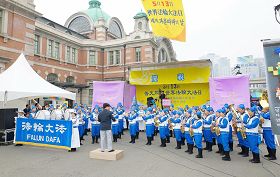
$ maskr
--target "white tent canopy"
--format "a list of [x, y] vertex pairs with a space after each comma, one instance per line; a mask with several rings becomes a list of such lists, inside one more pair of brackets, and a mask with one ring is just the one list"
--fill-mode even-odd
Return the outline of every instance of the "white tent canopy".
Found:
[[37, 74], [29, 64], [24, 55], [21, 54], [14, 64], [1, 74], [0, 75], [0, 102], [6, 102], [16, 100], [22, 98], [50, 97], [60, 97], [69, 99], [74, 100], [76, 99], [76, 94], [62, 89], [58, 87], [53, 85], [42, 78]]

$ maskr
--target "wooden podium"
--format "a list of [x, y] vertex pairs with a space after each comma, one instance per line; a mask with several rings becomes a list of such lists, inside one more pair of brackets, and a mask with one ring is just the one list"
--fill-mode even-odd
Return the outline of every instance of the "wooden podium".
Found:
[[113, 161], [120, 160], [123, 156], [123, 152], [125, 151], [121, 150], [115, 150], [114, 152], [110, 152], [104, 151], [106, 152], [101, 152], [100, 148], [95, 150], [91, 151], [90, 150], [89, 157], [93, 159], [104, 160], [108, 160]]

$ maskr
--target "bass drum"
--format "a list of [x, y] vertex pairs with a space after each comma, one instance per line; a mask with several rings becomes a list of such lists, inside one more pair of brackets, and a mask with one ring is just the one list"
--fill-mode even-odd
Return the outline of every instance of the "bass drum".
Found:
[[67, 109], [64, 114], [64, 119], [67, 120], [71, 120], [71, 113], [75, 112], [74, 111], [74, 109]]
[[63, 116], [62, 110], [54, 110], [53, 112], [52, 110], [51, 117], [50, 115], [51, 120], [61, 120]]
[[46, 120], [50, 120], [50, 112], [46, 110], [41, 110], [37, 112], [35, 116], [35, 119]]

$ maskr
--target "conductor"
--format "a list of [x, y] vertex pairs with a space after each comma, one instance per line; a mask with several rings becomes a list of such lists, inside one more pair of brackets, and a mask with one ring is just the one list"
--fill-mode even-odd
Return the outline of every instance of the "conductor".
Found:
[[115, 117], [114, 119], [113, 114], [110, 110], [111, 106], [107, 103], [104, 103], [103, 106], [103, 110], [98, 116], [98, 120], [100, 123], [100, 127], [101, 145], [101, 152], [104, 152], [106, 148], [106, 144], [107, 146], [108, 152], [112, 152], [114, 151], [112, 147], [112, 133], [111, 129], [112, 121], [115, 121]]
[[166, 96], [164, 93], [164, 91], [160, 91], [160, 96], [159, 96], [161, 104], [162, 109], [163, 111], [163, 104], [162, 106], [163, 100], [164, 98], [165, 100]]

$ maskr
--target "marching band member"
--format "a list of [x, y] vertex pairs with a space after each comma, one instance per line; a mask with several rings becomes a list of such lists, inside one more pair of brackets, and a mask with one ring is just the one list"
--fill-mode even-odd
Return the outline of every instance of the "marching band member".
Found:
[[229, 108], [229, 106], [230, 105], [226, 104], [224, 106], [226, 110], [226, 116], [228, 119], [230, 128], [229, 129], [229, 146], [231, 151], [233, 151], [233, 146], [232, 131], [232, 121], [233, 115]]
[[119, 130], [118, 138], [122, 139], [121, 138], [121, 135], [123, 135], [124, 123], [124, 118], [123, 114], [124, 116], [124, 111], [122, 107], [122, 104], [120, 103], [118, 103], [116, 113], [117, 111], [118, 116]]
[[204, 150], [208, 150], [209, 152], [212, 151], [212, 144], [213, 140], [212, 137], [211, 128], [210, 128], [212, 124], [213, 118], [213, 108], [209, 107], [205, 109], [204, 114], [207, 117], [203, 120], [204, 126], [203, 133], [206, 143], [206, 148], [205, 146]]
[[138, 119], [139, 117], [138, 112], [138, 108], [135, 109], [135, 114], [137, 115], [136, 120], [136, 134], [135, 138], [138, 139], [139, 139], [139, 131], [140, 133], [139, 126], [139, 119]]
[[[184, 146], [185, 144], [185, 137], [184, 133], [184, 125], [181, 125], [181, 126], [182, 129], [181, 130], [181, 137], [182, 135], [181, 140], [181, 145]], [[182, 123], [184, 119], [184, 109], [183, 108], [179, 108], [179, 111], [183, 112], [182, 113], [182, 115], [180, 117]]]
[[147, 108], [147, 110], [146, 114], [143, 118], [143, 119], [146, 123], [146, 131], [147, 141], [146, 145], [151, 145], [152, 140], [153, 124], [153, 120], [152, 111], [153, 111], [151, 107]]
[[114, 115], [113, 115], [115, 119], [116, 120], [112, 122], [112, 130], [113, 138], [113, 142], [117, 142], [117, 140], [119, 136], [119, 125], [118, 118], [119, 116], [117, 112], [115, 111], [114, 110]]
[[[174, 125], [174, 134], [176, 139], [177, 145], [175, 149], [181, 149], [182, 134], [181, 129], [181, 121], [180, 117], [182, 114], [182, 112], [180, 111], [176, 111], [176, 113], [174, 117], [170, 119], [171, 121]], [[173, 110], [173, 114], [175, 113]]]
[[247, 124], [243, 126], [246, 128], [246, 134], [249, 145], [253, 155], [253, 159], [250, 160], [250, 162], [255, 163], [260, 163], [259, 149], [258, 144], [258, 135], [259, 137], [258, 131], [259, 121], [260, 123], [259, 117], [255, 115], [255, 113], [257, 110], [256, 106], [249, 109], [251, 110], [248, 110], [248, 113], [250, 117]]
[[169, 113], [169, 109], [167, 108], [165, 109], [164, 110], [165, 114], [167, 117], [167, 124], [165, 128], [166, 128], [166, 132], [165, 130], [166, 136], [166, 143], [170, 143], [170, 128], [171, 128], [169, 124], [170, 117]]
[[192, 128], [194, 132], [194, 138], [196, 146], [198, 150], [198, 155], [196, 155], [196, 158], [203, 158], [202, 151], [202, 129], [203, 125], [202, 114], [200, 111], [197, 111], [195, 116], [196, 120], [194, 121], [193, 125], [190, 126], [190, 128]]
[[[224, 151], [222, 143], [221, 135], [216, 133], [219, 131], [215, 131], [215, 135], [217, 140], [218, 146], [218, 151], [215, 152], [221, 154], [219, 155], [224, 155]], [[216, 119], [215, 126], [215, 130], [220, 128], [219, 127], [219, 125], [218, 127], [220, 120], [221, 122], [222, 117], [220, 116], [221, 112], [221, 109], [220, 109], [216, 111]]]
[[72, 131], [71, 146], [71, 150], [68, 151], [71, 152], [75, 152], [78, 147], [79, 149], [80, 145], [80, 140], [78, 127], [79, 125], [79, 121], [76, 116], [77, 116], [77, 113], [76, 112], [72, 112], [71, 115], [72, 127]]
[[161, 143], [160, 147], [166, 147], [166, 136], [167, 124], [168, 116], [165, 114], [166, 110], [164, 111], [163, 109], [160, 113], [160, 115], [159, 120], [158, 118], [160, 124], [159, 125], [159, 131], [160, 135]]
[[83, 138], [84, 134], [84, 125], [85, 123], [83, 119], [83, 116], [81, 107], [78, 107], [77, 110], [77, 118], [79, 121], [79, 127], [78, 125], [80, 140], [80, 145], [83, 145], [81, 141], [85, 139]]
[[128, 142], [134, 144], [135, 143], [136, 135], [136, 129], [137, 129], [136, 125], [137, 127], [136, 123], [137, 113], [136, 115], [135, 110], [134, 106], [131, 110], [130, 114], [128, 116], [129, 126], [131, 138], [131, 140], [132, 141]]
[[143, 116], [145, 115], [145, 110], [144, 112], [143, 106], [140, 106], [140, 108], [138, 112], [137, 111], [138, 114], [139, 128], [140, 131], [144, 131], [145, 129], [145, 124], [143, 120]]
[[219, 122], [218, 126], [220, 129], [220, 134], [221, 142], [223, 147], [224, 153], [224, 157], [222, 157], [222, 160], [227, 161], [231, 161], [230, 154], [229, 155], [230, 150], [229, 145], [229, 137], [230, 127], [230, 123], [228, 119], [228, 117], [226, 117], [227, 111], [226, 113], [226, 108], [222, 108], [220, 112], [221, 112], [220, 115], [221, 118]]
[[244, 119], [245, 121], [249, 119], [249, 115], [247, 114], [245, 110], [245, 106], [244, 104], [240, 104], [237, 109], [239, 114], [240, 114], [240, 116], [236, 118], [237, 126], [237, 136], [239, 144], [241, 148], [241, 152], [237, 153], [240, 155], [243, 155], [247, 157], [248, 156], [249, 148], [247, 151], [248, 146], [246, 142], [246, 139], [245, 141], [243, 136], [242, 138], [242, 132], [241, 134], [242, 128], [242, 126]]
[[265, 141], [266, 147], [267, 145], [268, 154], [263, 157], [268, 157], [269, 160], [276, 160], [276, 154], [275, 137], [272, 131], [271, 126], [271, 122], [270, 118], [269, 107], [265, 107], [267, 108], [263, 108], [261, 115], [262, 118], [264, 119], [262, 124], [263, 132], [263, 136]]
[[187, 145], [188, 149], [184, 152], [190, 153], [188, 154], [193, 154], [194, 141], [193, 140], [193, 135], [190, 131], [190, 128], [193, 123], [194, 123], [194, 118], [190, 115], [192, 115], [192, 109], [188, 109], [185, 114], [186, 115], [185, 119], [184, 123], [185, 121], [185, 138], [187, 142]]
[[91, 127], [92, 131], [91, 129], [92, 139], [92, 144], [97, 143], [98, 143], [98, 139], [100, 136], [100, 122], [98, 121], [99, 107], [97, 104], [94, 109], [93, 108], [92, 113], [90, 119], [92, 124]]

